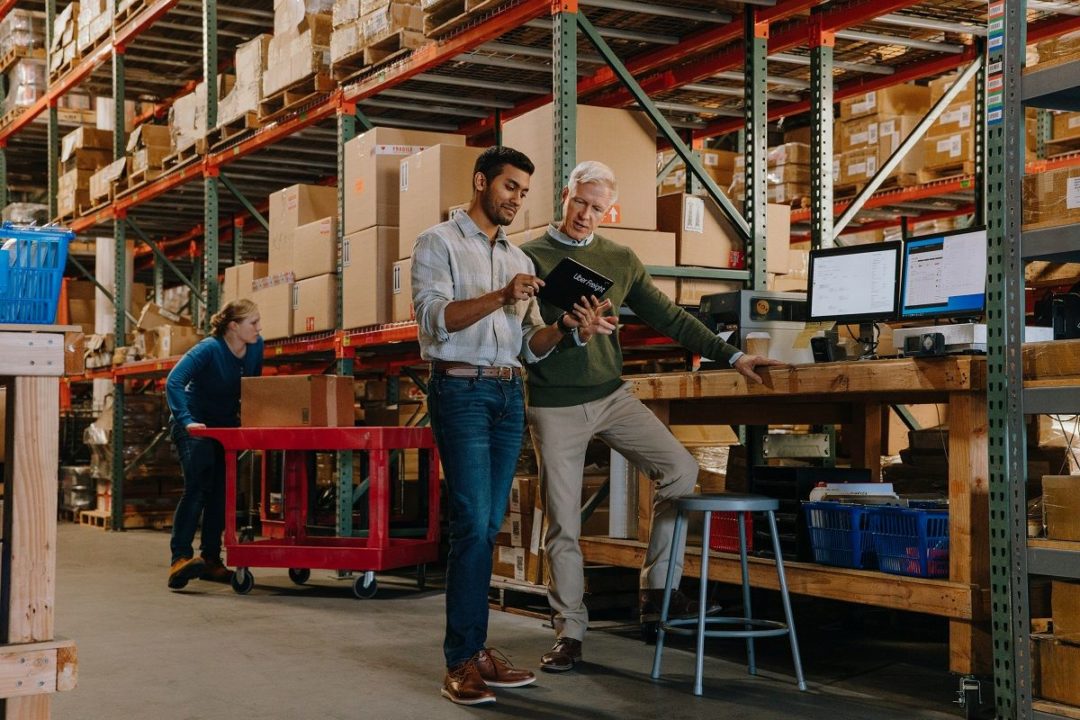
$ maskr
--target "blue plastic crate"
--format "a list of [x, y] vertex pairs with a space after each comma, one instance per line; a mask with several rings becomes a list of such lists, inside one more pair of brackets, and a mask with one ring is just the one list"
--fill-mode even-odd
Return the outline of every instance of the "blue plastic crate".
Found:
[[52, 324], [55, 320], [69, 244], [75, 235], [71, 231], [56, 227], [26, 227], [4, 222], [0, 227], [0, 323], [21, 324]]
[[869, 531], [869, 514], [867, 506], [826, 502], [804, 502], [803, 506], [815, 561], [822, 564], [852, 568], [874, 568], [876, 563], [872, 538]]
[[894, 574], [930, 578], [949, 576], [949, 534], [948, 511], [887, 506], [875, 508], [871, 516], [871, 531], [880, 571]]

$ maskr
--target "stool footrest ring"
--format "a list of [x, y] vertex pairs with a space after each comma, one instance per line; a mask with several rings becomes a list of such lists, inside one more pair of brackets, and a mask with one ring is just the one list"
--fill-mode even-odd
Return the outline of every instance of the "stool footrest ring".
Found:
[[[787, 635], [790, 631], [786, 624], [778, 621], [732, 617], [722, 617], [710, 616], [705, 618], [706, 628], [710, 625], [749, 625], [754, 629], [708, 630], [704, 631], [704, 637], [736, 638], [777, 637]], [[663, 629], [667, 632], [678, 635], [696, 635], [698, 623], [697, 618], [679, 618], [662, 624]]]

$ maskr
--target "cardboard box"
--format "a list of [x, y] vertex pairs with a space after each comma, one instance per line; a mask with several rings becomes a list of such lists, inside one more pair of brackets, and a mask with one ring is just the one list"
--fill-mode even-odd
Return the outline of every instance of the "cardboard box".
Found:
[[476, 159], [483, 152], [483, 148], [439, 144], [401, 159], [399, 177], [399, 249], [396, 259], [410, 257], [416, 238], [425, 230], [447, 219], [450, 207], [470, 202], [473, 194], [471, 180]]
[[116, 181], [123, 177], [127, 164], [127, 157], [116, 160], [93, 174], [90, 179], [90, 200], [94, 202], [108, 198]]
[[672, 232], [638, 230], [618, 228], [605, 228], [599, 233], [604, 237], [620, 245], [630, 248], [644, 265], [663, 266], [667, 267], [676, 265], [676, 235]]
[[1044, 475], [1042, 479], [1044, 515], [1048, 539], [1080, 541], [1080, 476], [1062, 476]]
[[675, 302], [680, 305], [691, 307], [700, 306], [701, 298], [706, 295], [725, 292], [732, 292], [742, 288], [741, 284], [735, 281], [678, 278]]
[[392, 280], [392, 322], [412, 321], [415, 317], [412, 299], [411, 272], [411, 258], [407, 258], [393, 263]]
[[877, 147], [849, 151], [841, 155], [839, 166], [840, 170], [839, 175], [835, 180], [837, 185], [863, 184], [875, 175], [878, 169]]
[[868, 147], [876, 147], [878, 139], [878, 120], [876, 115], [838, 121], [835, 126], [836, 130], [834, 136], [834, 152], [841, 154], [854, 149], [860, 149]]
[[1080, 643], [1080, 582], [1054, 579], [1051, 583], [1051, 611], [1053, 619], [1054, 636]]
[[268, 272], [268, 264], [263, 262], [250, 262], [225, 268], [222, 289], [222, 305], [234, 300], [252, 297], [254, 279], [267, 277]]
[[364, 30], [365, 41], [369, 44], [377, 42], [400, 30], [423, 31], [424, 16], [418, 4], [412, 4], [398, 0], [392, 1], [375, 9], [363, 16], [361, 20]]
[[292, 269], [296, 281], [336, 272], [337, 258], [337, 217], [327, 217], [316, 221], [299, 226], [294, 232]]
[[266, 340], [280, 339], [290, 337], [293, 333], [293, 284], [291, 280], [284, 280], [275, 284], [253, 289], [250, 298], [259, 308], [262, 328], [261, 335]]
[[1052, 139], [1057, 140], [1068, 139], [1080, 137], [1080, 113], [1074, 112], [1064, 112], [1054, 114], [1053, 120]]
[[531, 516], [533, 509], [536, 505], [535, 500], [539, 482], [537, 476], [515, 476], [512, 482], [509, 501], [508, 511], [521, 514], [527, 514]]
[[190, 326], [162, 325], [146, 332], [145, 342], [147, 355], [154, 358], [167, 358], [182, 355], [199, 342], [202, 338], [196, 329]]
[[393, 320], [392, 302], [393, 292], [394, 262], [398, 246], [398, 229], [391, 227], [376, 226], [345, 237], [342, 250], [343, 280], [342, 296], [343, 310], [343, 326], [348, 329], [388, 323]]
[[345, 176], [344, 233], [348, 235], [373, 226], [396, 226], [399, 221], [400, 169], [401, 159], [437, 144], [465, 146], [465, 136], [455, 134], [377, 127], [362, 134], [345, 144], [344, 172]]
[[923, 166], [927, 169], [949, 168], [973, 161], [974, 157], [974, 145], [972, 131], [961, 131], [943, 135], [928, 136], [923, 143], [924, 151]]
[[247, 377], [241, 379], [241, 425], [245, 427], [350, 427], [354, 426], [353, 411], [353, 378], [348, 376], [311, 375], [305, 376], [283, 376]]
[[1080, 181], [1075, 179], [1080, 177], [1080, 167], [1073, 166], [1026, 175], [1023, 179], [1022, 204], [1024, 224], [1048, 222], [1065, 223], [1080, 219]]
[[167, 125], [153, 125], [145, 123], [136, 127], [129, 136], [126, 146], [127, 153], [131, 153], [140, 148], [151, 147], [169, 147], [171, 143], [171, 135]]
[[904, 84], [865, 93], [841, 100], [840, 107], [840, 119], [845, 120], [863, 116], [876, 115], [881, 118], [886, 118], [904, 114], [924, 115], [930, 105], [930, 91], [928, 87]]
[[77, 150], [88, 149], [93, 149], [111, 151], [113, 144], [112, 132], [84, 126], [76, 129], [63, 136], [61, 143], [61, 152], [60, 161], [67, 161]]
[[[645, 114], [640, 112], [578, 104], [576, 132], [577, 158], [597, 160], [613, 168], [619, 189], [619, 196], [610, 214], [602, 221], [600, 225], [649, 230], [656, 229], [656, 130]], [[546, 225], [553, 220], [553, 193], [555, 171], [553, 106], [549, 104], [504, 122], [502, 144], [522, 151], [532, 160], [536, 169], [531, 179], [531, 191], [507, 232], [514, 233]]]
[[[677, 264], [721, 268], [742, 266], [744, 258], [742, 242], [734, 228], [711, 199], [685, 195], [666, 195], [657, 200], [659, 229], [676, 233]], [[768, 272], [788, 273], [788, 254], [790, 242], [790, 208], [779, 204], [768, 204], [767, 213], [766, 268]]]
[[772, 168], [783, 165], [800, 165], [809, 166], [811, 162], [811, 154], [809, 145], [805, 143], [790, 142], [769, 148], [767, 152], [767, 168]]
[[337, 281], [336, 274], [325, 274], [316, 277], [300, 280], [294, 285], [293, 334], [311, 333], [334, 329], [336, 322], [337, 292]]
[[295, 230], [300, 226], [328, 217], [337, 217], [337, 188], [329, 186], [307, 185], [295, 185], [283, 189], [270, 195], [269, 206], [269, 274], [274, 275], [292, 271], [293, 258], [292, 245]]
[[358, 22], [350, 22], [334, 28], [330, 42], [330, 56], [332, 64], [355, 55], [363, 50], [365, 43], [362, 24]]
[[527, 549], [522, 547], [514, 547], [499, 545], [494, 548], [492, 574], [495, 576], [514, 579], [518, 581], [525, 582], [526, 572]]
[[1080, 645], [1062, 641], [1054, 636], [1033, 636], [1032, 640], [1035, 645], [1035, 661], [1039, 672], [1035, 672], [1034, 695], [1044, 699], [1074, 705], [1080, 705], [1080, 683], [1076, 682], [1080, 675]]
[[[931, 105], [937, 102], [955, 82], [959, 74], [957, 73], [951, 73], [930, 81], [928, 85], [929, 89], [929, 97]], [[975, 89], [975, 82], [972, 78], [962, 87], [959, 93], [954, 99], [954, 101], [965, 101], [970, 103], [974, 103]]]
[[177, 314], [167, 310], [152, 302], [144, 305], [137, 323], [137, 329], [145, 331], [151, 330], [159, 327], [172, 325], [175, 326], [190, 326], [191, 322], [189, 318]]
[[[726, 187], [731, 184], [737, 153], [729, 151], [710, 149], [700, 149], [702, 165], [709, 176], [722, 188]], [[658, 190], [658, 195], [683, 192], [686, 188], [686, 172], [685, 163], [680, 159], [676, 159], [669, 172], [661, 183]], [[657, 173], [675, 157], [674, 150], [665, 150], [657, 155]]]

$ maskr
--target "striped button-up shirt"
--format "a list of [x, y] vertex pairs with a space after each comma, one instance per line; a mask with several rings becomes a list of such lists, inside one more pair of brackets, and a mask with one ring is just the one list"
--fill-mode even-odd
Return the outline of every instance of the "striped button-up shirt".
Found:
[[529, 339], [545, 326], [536, 298], [504, 306], [470, 326], [454, 332], [448, 331], [445, 321], [445, 307], [452, 302], [472, 299], [505, 287], [517, 273], [535, 274], [534, 264], [521, 250], [508, 242], [503, 228], [499, 227], [494, 245], [465, 211], [457, 210], [450, 219], [423, 232], [418, 238], [413, 250], [411, 275], [413, 299], [422, 359], [429, 361], [452, 361], [484, 366], [521, 366], [519, 356], [529, 363], [543, 359], [528, 348]]

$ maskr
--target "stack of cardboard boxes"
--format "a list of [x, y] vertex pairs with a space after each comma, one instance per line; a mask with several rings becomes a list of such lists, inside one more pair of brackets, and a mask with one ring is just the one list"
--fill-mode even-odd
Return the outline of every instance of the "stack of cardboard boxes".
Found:
[[382, 0], [373, 4], [370, 9], [365, 8], [361, 20], [363, 31], [365, 50], [365, 63], [370, 64], [377, 63], [387, 55], [404, 48], [417, 48], [425, 41], [423, 33], [423, 14], [419, 5], [408, 0]]
[[[834, 150], [837, 156], [833, 163], [833, 179], [839, 192], [850, 192], [869, 181], [924, 115], [930, 106], [930, 92], [928, 88], [912, 85], [900, 85], [843, 99], [840, 104], [840, 120], [834, 128]], [[922, 167], [922, 146], [918, 146], [910, 151], [898, 167], [889, 177], [901, 178], [915, 174]]]
[[57, 197], [57, 210], [59, 218], [76, 214], [81, 206], [85, 207], [90, 204], [90, 187], [91, 179], [97, 172], [112, 162], [112, 133], [88, 127], [80, 127], [62, 137]]
[[[465, 137], [457, 134], [404, 130], [380, 127], [362, 134], [345, 144], [343, 242], [343, 322], [346, 329], [412, 319], [410, 274], [411, 266], [410, 258], [415, 237], [399, 233], [402, 160], [435, 145], [444, 146], [436, 158], [451, 157], [445, 146], [464, 147]], [[409, 209], [429, 218], [435, 216], [428, 208], [432, 202], [438, 207], [437, 217], [445, 212], [448, 205], [433, 197], [417, 197], [415, 191], [405, 190], [410, 198]], [[434, 161], [425, 164], [422, 175], [430, 177], [429, 172], [442, 173], [441, 164]], [[407, 179], [410, 187], [421, 180], [410, 174]]]
[[274, 35], [269, 42], [267, 52], [267, 68], [262, 81], [264, 98], [316, 75], [329, 72], [330, 58], [330, 41], [332, 26], [332, 2], [328, 0], [274, 0]]
[[[194, 91], [176, 99], [169, 109], [169, 126], [174, 154], [182, 152], [203, 139], [207, 132], [206, 101], [207, 88], [205, 81], [197, 84]], [[217, 98], [219, 102], [233, 89], [235, 77], [231, 75], [219, 74], [217, 78]]]
[[[809, 185], [810, 177], [810, 151], [809, 144], [800, 142], [786, 142], [768, 149], [766, 159], [767, 169], [766, 176], [768, 202], [788, 205], [799, 205], [810, 193]], [[729, 196], [741, 202], [744, 196], [745, 171], [744, 156], [736, 155]]]
[[[700, 149], [699, 152], [702, 165], [712, 180], [720, 187], [726, 189], [730, 187], [734, 181], [734, 170], [739, 154], [731, 151], [711, 149]], [[687, 173], [685, 165], [681, 158], [678, 158], [673, 150], [666, 150], [657, 154], [657, 174], [670, 163], [674, 162], [658, 187], [658, 195], [684, 192], [687, 184]]]
[[102, 39], [111, 34], [112, 29], [114, 0], [81, 0], [78, 4], [77, 35], [78, 52], [80, 56], [85, 56], [102, 41]]
[[517, 476], [512, 480], [508, 511], [496, 540], [493, 556], [492, 575], [497, 577], [535, 584], [544, 583], [543, 562], [541, 542], [543, 519], [539, 501], [539, 481], [535, 476]]
[[129, 135], [126, 148], [128, 156], [128, 176], [137, 181], [153, 179], [161, 174], [165, 158], [172, 152], [170, 128], [166, 126], [144, 124], [139, 126]]
[[331, 66], [354, 58], [361, 53], [364, 47], [363, 23], [361, 21], [362, 7], [371, 3], [358, 0], [335, 0], [332, 11], [332, 23], [333, 27], [330, 42], [330, 48]]
[[[125, 156], [106, 165], [91, 176], [89, 186], [89, 206], [94, 206], [111, 200], [116, 183], [122, 179], [126, 171], [129, 157]], [[81, 206], [80, 214], [84, 213], [90, 208]]]
[[[922, 173], [919, 181], [927, 181], [935, 177], [974, 171], [970, 165], [974, 160], [974, 129], [976, 119], [974, 115], [974, 101], [975, 81], [969, 81], [963, 88], [928, 131], [923, 143], [923, 166], [926, 172]], [[937, 102], [956, 81], [954, 74], [932, 80], [929, 87], [931, 105]], [[965, 170], [964, 164], [970, 166]]]
[[263, 76], [267, 69], [270, 35], [261, 34], [237, 46], [234, 65], [235, 79], [233, 87], [218, 103], [217, 118], [217, 126], [231, 124], [248, 115], [246, 126], [253, 127], [257, 125], [257, 115], [259, 103], [263, 96]]
[[233, 300], [242, 299], [251, 299], [254, 288], [254, 284], [256, 280], [266, 277], [268, 272], [268, 264], [264, 262], [250, 262], [228, 267], [224, 270], [224, 276], [221, 288], [221, 301], [222, 307]]
[[173, 313], [153, 303], [147, 303], [143, 308], [138, 320], [136, 337], [134, 345], [141, 350], [141, 358], [167, 358], [181, 355], [198, 343], [201, 337], [192, 325], [190, 318]]
[[45, 13], [12, 8], [4, 18], [0, 19], [0, 57], [11, 54], [17, 57], [32, 56], [43, 57], [43, 47], [45, 35]]
[[61, 69], [65, 68], [74, 62], [80, 55], [78, 48], [78, 22], [80, 7], [79, 2], [72, 2], [62, 10], [58, 12], [54, 19], [49, 58], [49, 74], [50, 80], [54, 80], [59, 76]]

